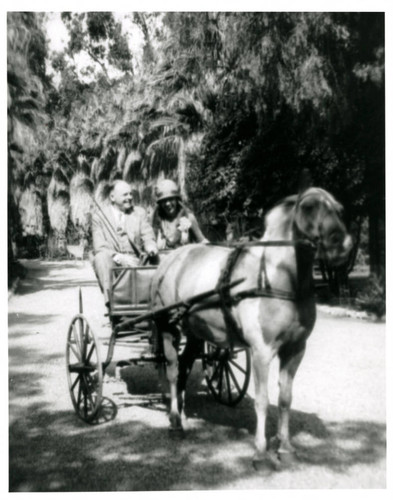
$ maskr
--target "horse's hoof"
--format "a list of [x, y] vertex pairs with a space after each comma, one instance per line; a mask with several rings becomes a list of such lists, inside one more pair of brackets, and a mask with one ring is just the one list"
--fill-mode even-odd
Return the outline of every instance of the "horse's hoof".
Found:
[[296, 450], [290, 449], [292, 450], [288, 450], [284, 449], [286, 450], [278, 450], [278, 456], [282, 466], [287, 467], [292, 466], [297, 460], [297, 455], [295, 451]]
[[269, 451], [261, 455], [256, 453], [253, 459], [253, 466], [256, 471], [261, 472], [266, 472], [277, 471], [281, 469], [281, 464], [276, 453]]
[[271, 438], [268, 443], [268, 450], [272, 451], [277, 452], [279, 448], [281, 443], [279, 438], [276, 436], [275, 436]]
[[291, 444], [287, 442], [283, 443], [281, 439], [277, 436], [272, 437], [269, 442], [268, 453], [275, 453], [280, 463], [280, 468], [286, 467], [292, 465], [296, 461], [297, 457], [295, 449]]
[[260, 472], [267, 472], [272, 470], [271, 464], [270, 463], [267, 458], [262, 459], [258, 459], [254, 458], [252, 463], [255, 470], [255, 471]]
[[184, 439], [185, 435], [184, 429], [181, 427], [179, 428], [169, 428], [169, 434], [170, 438], [176, 440], [180, 440]]

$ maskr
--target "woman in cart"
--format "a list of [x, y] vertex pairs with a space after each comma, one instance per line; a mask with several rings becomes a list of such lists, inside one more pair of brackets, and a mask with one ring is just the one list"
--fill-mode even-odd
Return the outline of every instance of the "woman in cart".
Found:
[[183, 205], [178, 187], [172, 180], [164, 179], [158, 183], [155, 190], [157, 206], [153, 214], [152, 223], [153, 229], [156, 237], [157, 245], [159, 250], [170, 250], [189, 243], [199, 243], [208, 241], [203, 234], [193, 213]]

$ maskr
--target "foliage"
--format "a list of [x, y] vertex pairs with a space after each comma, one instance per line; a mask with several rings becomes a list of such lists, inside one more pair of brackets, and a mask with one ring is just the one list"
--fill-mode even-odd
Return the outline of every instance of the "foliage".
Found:
[[21, 220], [21, 224], [23, 232], [22, 235], [38, 236], [42, 238], [44, 229], [43, 226], [42, 203], [41, 197], [40, 197], [33, 184], [23, 191], [19, 203], [19, 211]]
[[[43, 231], [38, 207], [40, 202], [38, 192], [41, 194], [42, 170], [41, 154], [37, 138], [38, 131], [44, 124], [46, 120], [45, 107], [45, 92], [48, 86], [48, 80], [45, 73], [46, 43], [42, 28], [42, 16], [29, 12], [8, 12], [7, 17], [7, 76], [8, 152], [8, 256], [9, 276], [14, 272], [14, 255], [13, 244], [22, 237], [23, 230], [22, 225], [26, 220], [21, 221], [18, 206], [20, 196], [28, 183], [30, 191], [23, 196], [21, 209], [23, 218], [26, 213], [23, 209], [27, 201], [34, 206], [38, 233]], [[35, 183], [24, 182], [30, 177]]]
[[[35, 187], [44, 194], [49, 185], [48, 200], [54, 200], [53, 187], [59, 167], [64, 175], [64, 192], [71, 195], [71, 223], [83, 218], [84, 232], [88, 231], [86, 217], [77, 214], [79, 203], [74, 195], [83, 184], [83, 213], [87, 213], [91, 189], [99, 199], [109, 180], [121, 177], [133, 183], [135, 201], [149, 207], [154, 203], [153, 186], [163, 176], [178, 180], [184, 196], [194, 208], [204, 223], [213, 224], [215, 232], [224, 237], [227, 227], [238, 227], [237, 237], [257, 226], [261, 231], [261, 215], [281, 197], [297, 191], [300, 170], [308, 168], [316, 185], [322, 185], [345, 203], [349, 221], [359, 222], [368, 216], [370, 234], [377, 234], [375, 223], [384, 219], [384, 19], [382, 14], [363, 13], [239, 12], [196, 12], [134, 13], [127, 18], [143, 36], [144, 44], [141, 60], [131, 47], [118, 19], [110, 12], [62, 13], [69, 35], [69, 43], [61, 53], [50, 54], [50, 61], [58, 80], [56, 86], [44, 78], [45, 46], [39, 14], [14, 14], [9, 19], [9, 76], [9, 109], [11, 170], [16, 185], [21, 193], [26, 171], [34, 172], [41, 185]], [[82, 54], [89, 55], [91, 63], [81, 71], [75, 61]], [[81, 163], [87, 165], [88, 187], [80, 171]], [[28, 122], [29, 132], [15, 124]], [[54, 218], [48, 216], [48, 222], [56, 229]]]
[[45, 40], [41, 30], [40, 19], [32, 13], [7, 13], [7, 80], [8, 100], [7, 104], [8, 116], [8, 144], [9, 160], [12, 161], [13, 168], [9, 170], [11, 184], [18, 183], [28, 169], [26, 164], [30, 163], [37, 153], [37, 146], [35, 134], [37, 128], [44, 119], [43, 109], [45, 102], [44, 85], [46, 84], [44, 67], [45, 49]]
[[67, 227], [70, 206], [69, 205], [70, 198], [68, 180], [62, 169], [60, 167], [55, 170], [48, 188], [48, 213], [51, 225], [51, 227], [59, 238], [65, 238]]
[[[343, 61], [343, 55], [351, 50], [357, 32], [351, 33], [345, 17], [326, 14], [281, 13], [275, 14], [250, 13], [242, 15], [227, 14], [221, 24], [223, 35], [221, 86], [220, 99], [216, 104], [214, 120], [205, 137], [200, 164], [196, 166], [196, 174], [202, 168], [205, 174], [198, 197], [203, 198], [203, 208], [227, 217], [230, 213], [262, 207], [267, 208], [283, 194], [283, 180], [287, 189], [295, 191], [300, 169], [307, 167], [312, 172], [315, 183], [323, 185], [353, 206], [362, 204], [361, 190], [364, 198], [364, 157], [352, 148], [353, 142], [348, 129], [348, 116], [353, 110], [353, 86], [356, 82], [348, 69], [348, 61], [354, 50]], [[339, 141], [343, 133], [347, 136], [348, 142]], [[381, 74], [379, 62], [376, 73]], [[332, 68], [340, 68], [340, 73]]]
[[89, 177], [88, 173], [84, 170], [82, 165], [74, 175], [71, 180], [70, 185], [70, 219], [76, 229], [80, 234], [81, 238], [89, 233], [91, 222], [91, 215], [93, 208], [93, 195], [94, 187], [92, 182]]
[[[115, 21], [113, 14], [109, 12], [100, 12], [74, 13], [66, 12], [62, 14], [62, 19], [66, 25], [69, 31], [70, 37], [68, 45], [68, 53], [71, 58], [82, 51], [88, 54], [94, 63], [98, 64], [108, 84], [111, 81], [107, 70], [112, 66], [122, 72], [126, 73], [132, 71], [132, 56], [128, 46], [127, 41], [121, 29], [121, 24]], [[88, 69], [88, 74], [92, 77], [97, 76], [94, 66]]]
[[386, 314], [386, 289], [384, 276], [378, 276], [372, 273], [366, 285], [357, 295], [355, 300], [358, 307], [376, 315], [379, 319]]

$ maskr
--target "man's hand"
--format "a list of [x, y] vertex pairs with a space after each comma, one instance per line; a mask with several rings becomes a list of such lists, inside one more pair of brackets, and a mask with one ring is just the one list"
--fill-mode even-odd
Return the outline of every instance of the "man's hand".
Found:
[[125, 254], [117, 253], [113, 258], [114, 262], [118, 265], [124, 267], [135, 267], [137, 266], [139, 261], [138, 261], [137, 257], [129, 254]]
[[158, 254], [158, 249], [153, 249], [148, 252], [149, 257], [156, 257]]

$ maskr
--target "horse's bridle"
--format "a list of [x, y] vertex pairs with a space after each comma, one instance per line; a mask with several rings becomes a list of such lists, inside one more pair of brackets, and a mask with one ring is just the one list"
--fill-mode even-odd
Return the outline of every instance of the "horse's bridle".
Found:
[[[295, 206], [293, 224], [295, 228], [296, 237], [292, 240], [260, 241], [219, 245], [234, 248], [228, 256], [226, 264], [220, 275], [216, 288], [220, 299], [220, 303], [227, 329], [231, 347], [239, 340], [245, 342], [244, 337], [231, 311], [232, 307], [247, 298], [267, 298], [285, 300], [293, 302], [298, 302], [304, 298], [299, 288], [294, 292], [279, 289], [271, 286], [268, 279], [265, 267], [265, 252], [262, 252], [259, 268], [257, 286], [246, 290], [243, 290], [232, 295], [229, 285], [231, 281], [231, 275], [240, 256], [245, 249], [255, 247], [294, 247], [296, 252], [296, 250], [302, 248], [302, 251], [309, 251], [314, 255], [320, 243], [320, 236], [312, 237], [299, 228], [296, 219], [296, 215], [301, 201], [310, 194], [303, 197], [298, 196]], [[318, 193], [323, 195], [323, 192]]]
[[[320, 245], [324, 250], [324, 247], [322, 243], [320, 234], [313, 237], [309, 235], [302, 230], [299, 226], [297, 222], [296, 217], [300, 204], [306, 198], [315, 194], [316, 193], [308, 193], [304, 195], [299, 194], [296, 201], [294, 213], [294, 218], [293, 223], [298, 237], [299, 235], [301, 240], [309, 241], [317, 249]], [[322, 197], [327, 206], [331, 206], [332, 209], [335, 210], [334, 205], [335, 200], [329, 200], [330, 195], [323, 190], [319, 188], [314, 188], [312, 189], [317, 190], [318, 194]]]

